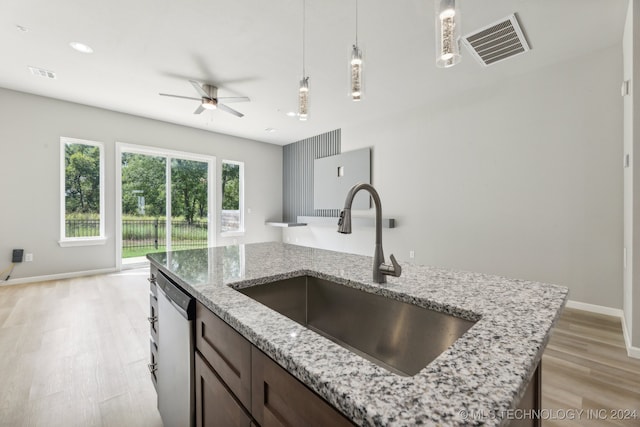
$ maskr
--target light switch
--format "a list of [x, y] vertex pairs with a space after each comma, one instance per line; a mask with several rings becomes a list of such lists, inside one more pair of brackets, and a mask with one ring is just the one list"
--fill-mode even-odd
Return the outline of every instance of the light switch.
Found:
[[338, 166], [337, 171], [337, 176], [339, 177], [343, 177], [344, 175], [344, 167], [342, 166]]
[[628, 96], [630, 93], [630, 81], [628, 80], [624, 80], [621, 87], [621, 96]]

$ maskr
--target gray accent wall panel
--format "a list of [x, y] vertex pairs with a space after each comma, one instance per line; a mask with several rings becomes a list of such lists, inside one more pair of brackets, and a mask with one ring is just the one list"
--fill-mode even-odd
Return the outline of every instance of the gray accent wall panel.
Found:
[[341, 150], [341, 130], [337, 129], [323, 134], [301, 140], [283, 147], [283, 221], [288, 222], [295, 222], [298, 216], [339, 216], [339, 209], [330, 209], [314, 210], [313, 203], [314, 199], [313, 194], [314, 160], [320, 158], [339, 154]]
[[[353, 186], [358, 183], [365, 183], [370, 184], [370, 148], [364, 148], [336, 155], [314, 160], [314, 209], [340, 209], [344, 206], [346, 195]], [[352, 203], [352, 209], [370, 209], [370, 196], [365, 190], [357, 194]]]

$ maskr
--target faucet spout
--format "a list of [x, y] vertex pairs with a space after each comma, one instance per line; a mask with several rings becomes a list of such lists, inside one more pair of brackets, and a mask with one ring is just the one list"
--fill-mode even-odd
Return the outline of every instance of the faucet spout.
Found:
[[374, 201], [375, 209], [375, 224], [376, 230], [373, 269], [373, 281], [377, 283], [386, 283], [386, 275], [391, 275], [399, 277], [401, 273], [401, 267], [397, 262], [394, 256], [391, 255], [392, 266], [385, 264], [384, 256], [382, 246], [382, 214], [381, 201], [378, 193], [372, 185], [365, 183], [358, 183], [351, 188], [346, 196], [344, 208], [340, 214], [340, 218], [338, 224], [338, 233], [351, 234], [352, 230], [351, 212], [351, 208], [355, 195], [361, 190], [366, 190], [370, 194]]

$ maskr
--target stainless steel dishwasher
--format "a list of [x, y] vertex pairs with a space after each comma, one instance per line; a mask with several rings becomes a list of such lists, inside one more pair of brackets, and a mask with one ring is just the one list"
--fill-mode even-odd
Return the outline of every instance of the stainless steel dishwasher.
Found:
[[195, 314], [195, 300], [160, 271], [157, 276], [158, 294], [158, 359], [157, 363], [158, 407], [164, 427], [191, 427], [195, 425], [195, 403], [193, 377], [194, 363], [194, 335], [193, 326]]

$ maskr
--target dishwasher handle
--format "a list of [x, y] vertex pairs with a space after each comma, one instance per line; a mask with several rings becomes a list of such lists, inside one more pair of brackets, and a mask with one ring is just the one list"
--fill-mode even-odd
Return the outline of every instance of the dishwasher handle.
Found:
[[162, 272], [160, 271], [156, 278], [158, 289], [167, 299], [178, 312], [187, 320], [193, 320], [195, 317], [195, 299], [187, 293], [170, 279]]

